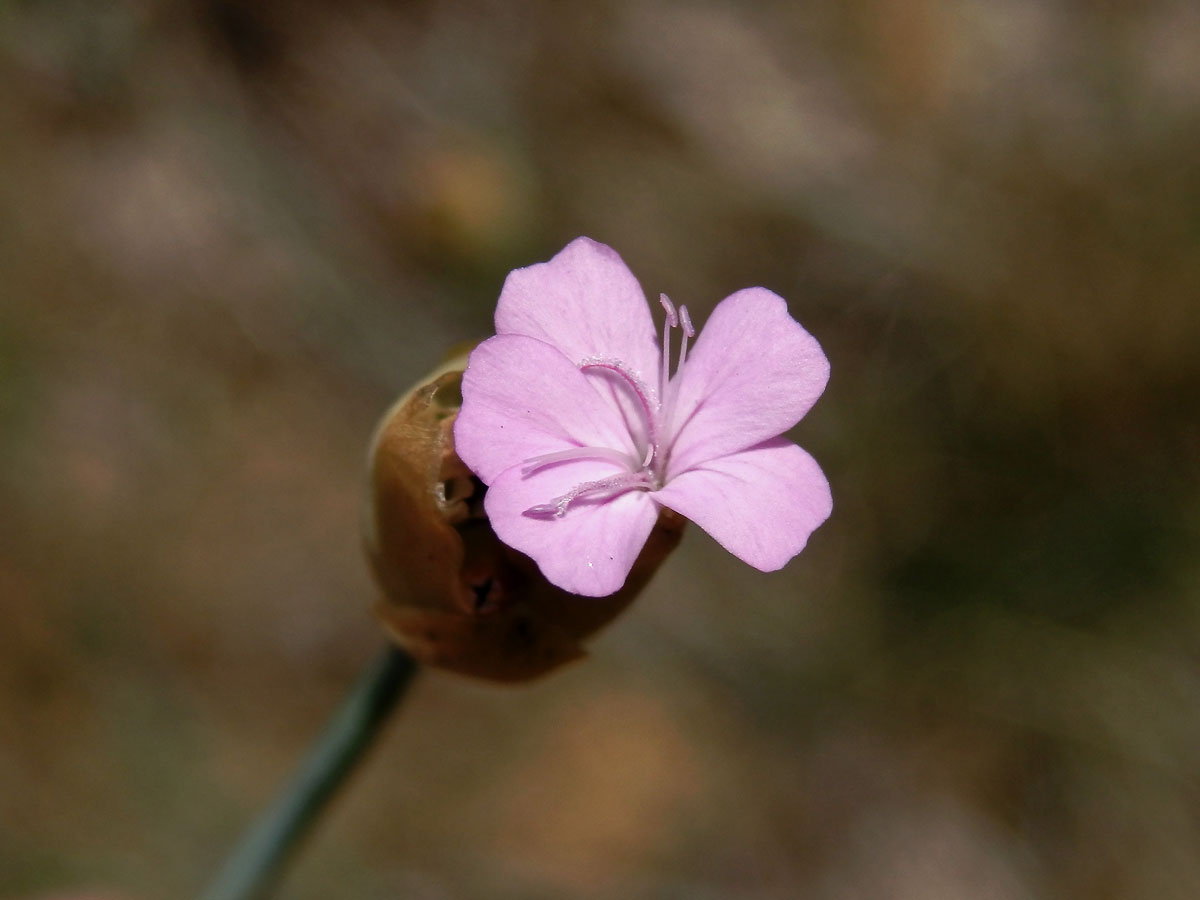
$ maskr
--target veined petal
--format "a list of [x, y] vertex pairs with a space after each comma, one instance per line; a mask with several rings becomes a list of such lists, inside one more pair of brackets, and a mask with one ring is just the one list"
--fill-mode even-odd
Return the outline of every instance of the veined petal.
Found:
[[618, 412], [569, 358], [544, 341], [517, 335], [500, 335], [483, 342], [471, 353], [462, 381], [463, 405], [454, 426], [455, 448], [462, 461], [488, 485], [504, 470], [533, 457], [579, 446], [600, 446], [636, 455], [636, 450]]
[[672, 479], [666, 486], [652, 495], [655, 500], [694, 521], [730, 552], [762, 571], [778, 570], [805, 547], [811, 533], [828, 518], [833, 508], [829, 484], [815, 460], [805, 451], [785, 438], [774, 438], [748, 449], [707, 462]]
[[655, 384], [660, 358], [653, 321], [642, 287], [617, 253], [609, 247], [585, 237], [575, 239], [549, 261], [511, 271], [503, 285], [495, 317], [497, 334], [521, 334], [541, 339], [561, 350], [575, 365], [591, 357], [618, 358], [648, 384]]
[[587, 596], [606, 596], [618, 590], [623, 584], [658, 518], [657, 507], [644, 490], [631, 490], [614, 497], [578, 497], [562, 517], [526, 515], [527, 510], [566, 494], [578, 484], [604, 479], [619, 473], [622, 469], [604, 461], [584, 460], [550, 467], [525, 476], [518, 465], [501, 472], [489, 486], [484, 506], [494, 531], [503, 542], [532, 558], [549, 581], [567, 591]]
[[669, 479], [701, 463], [752, 446], [787, 431], [810, 409], [828, 382], [829, 364], [817, 341], [789, 315], [785, 300], [765, 288], [750, 288], [736, 292], [721, 302], [706, 322], [677, 381], [672, 426], [674, 434], [668, 475]]

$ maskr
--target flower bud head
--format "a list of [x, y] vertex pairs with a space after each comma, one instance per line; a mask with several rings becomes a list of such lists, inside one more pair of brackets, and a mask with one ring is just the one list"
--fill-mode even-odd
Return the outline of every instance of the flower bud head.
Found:
[[582, 641], [613, 619], [635, 598], [680, 540], [685, 519], [665, 508], [623, 587], [609, 597], [580, 597], [549, 583], [533, 561], [496, 538], [482, 505], [486, 487], [460, 460], [454, 449], [453, 424], [461, 404], [460, 383], [466, 360], [465, 353], [439, 367], [387, 411], [372, 440], [368, 457], [368, 497], [364, 525], [365, 548], [383, 595], [375, 610], [394, 639], [423, 663], [496, 682], [532, 679], [583, 655]]

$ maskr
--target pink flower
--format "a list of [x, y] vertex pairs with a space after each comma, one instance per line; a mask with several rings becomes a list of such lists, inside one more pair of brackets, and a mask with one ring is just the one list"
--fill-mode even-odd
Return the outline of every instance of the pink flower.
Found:
[[[499, 539], [534, 559], [548, 580], [573, 593], [601, 597], [620, 589], [664, 506], [694, 521], [733, 554], [762, 571], [775, 571], [803, 549], [812, 531], [831, 515], [832, 503], [828, 482], [811, 455], [780, 435], [806, 414], [828, 383], [829, 365], [817, 341], [788, 314], [784, 299], [763, 288], [741, 289], [718, 304], [689, 355], [688, 340], [695, 335], [687, 310], [661, 297], [666, 316], [660, 351], [650, 310], [637, 280], [613, 249], [581, 236], [549, 261], [511, 272], [502, 289], [495, 317], [497, 334], [473, 350], [462, 383], [463, 403], [454, 429], [457, 454], [488, 486], [484, 507]], [[683, 332], [677, 370], [670, 376], [670, 336], [676, 326]]]

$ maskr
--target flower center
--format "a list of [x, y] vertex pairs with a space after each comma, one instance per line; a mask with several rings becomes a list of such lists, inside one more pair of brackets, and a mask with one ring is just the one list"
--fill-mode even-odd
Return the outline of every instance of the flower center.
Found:
[[666, 315], [662, 338], [662, 355], [657, 390], [651, 390], [643, 381], [640, 374], [616, 357], [589, 357], [578, 363], [581, 371], [602, 373], [609, 377], [632, 398], [645, 426], [645, 447], [640, 460], [618, 450], [602, 447], [577, 447], [533, 457], [525, 461], [521, 472], [527, 476], [546, 466], [584, 459], [601, 459], [613, 461], [626, 470], [605, 478], [577, 484], [564, 494], [525, 510], [525, 516], [561, 518], [572, 504], [583, 498], [604, 501], [631, 490], [656, 490], [662, 486], [665, 475], [675, 397], [672, 390], [670, 368], [670, 332], [677, 327], [682, 331], [681, 352], [675, 375], [679, 376], [686, 362], [688, 342], [695, 334], [686, 306], [677, 307], [662, 293], [660, 300]]

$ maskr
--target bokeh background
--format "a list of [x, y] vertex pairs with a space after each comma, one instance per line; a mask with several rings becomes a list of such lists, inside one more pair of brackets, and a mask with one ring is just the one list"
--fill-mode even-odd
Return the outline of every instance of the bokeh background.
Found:
[[1159, 900], [1200, 897], [1200, 7], [1189, 0], [853, 0], [849, 2], [313, 2], [25, 0], [0, 6], [0, 897], [41, 897], [88, 889], [139, 900], [193, 895], [382, 642], [357, 532], [365, 445], [377, 416], [454, 342], [485, 336], [503, 276], [586, 234], [617, 247], [651, 296], [662, 290], [704, 316], [731, 290], [760, 283], [784, 295], [833, 360], [829, 391], [793, 435], [821, 461], [833, 484], [835, 515], [782, 574], [753, 573], [695, 528], [637, 605], [592, 645], [592, 658], [526, 688], [497, 688], [429, 672], [297, 862], [278, 895], [288, 898], [1107, 898]]

